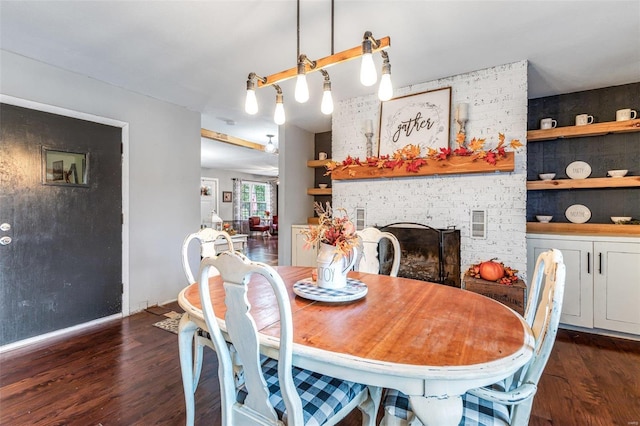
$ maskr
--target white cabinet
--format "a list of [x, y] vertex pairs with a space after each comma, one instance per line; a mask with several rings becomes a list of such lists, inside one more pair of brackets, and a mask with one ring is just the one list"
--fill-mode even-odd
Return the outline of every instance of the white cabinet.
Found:
[[612, 242], [599, 242], [594, 244], [594, 327], [636, 334], [640, 334], [640, 244]]
[[565, 291], [561, 317], [560, 321], [565, 324], [593, 328], [593, 271], [591, 265], [591, 253], [593, 246], [592, 241], [581, 241], [543, 238], [539, 236], [533, 237], [530, 234], [527, 238], [527, 269], [529, 273], [527, 282], [531, 283], [534, 267], [536, 260], [541, 253], [553, 248], [559, 249], [562, 253], [566, 268]]
[[565, 293], [560, 323], [582, 327], [609, 330], [640, 335], [640, 241], [636, 238], [593, 237], [529, 234], [527, 238], [527, 257], [530, 283], [537, 255], [551, 248], [561, 249], [566, 267]]
[[308, 229], [308, 225], [292, 225], [292, 266], [309, 266], [313, 267], [317, 266], [318, 244], [314, 244], [311, 248], [305, 249], [304, 247], [306, 243], [306, 238], [302, 231]]

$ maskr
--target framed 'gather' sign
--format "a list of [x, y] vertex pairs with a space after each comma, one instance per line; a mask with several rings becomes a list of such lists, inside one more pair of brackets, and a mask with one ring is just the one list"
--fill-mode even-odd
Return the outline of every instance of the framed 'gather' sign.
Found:
[[392, 99], [381, 104], [378, 152], [379, 156], [391, 154], [409, 144], [418, 145], [421, 149], [421, 155], [426, 155], [428, 148], [444, 148], [449, 147], [451, 99], [451, 86], [442, 89], [434, 90]]

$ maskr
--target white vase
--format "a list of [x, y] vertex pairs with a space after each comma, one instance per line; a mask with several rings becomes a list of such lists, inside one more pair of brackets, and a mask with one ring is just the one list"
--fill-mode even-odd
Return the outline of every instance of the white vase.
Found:
[[320, 243], [319, 251], [317, 259], [318, 274], [317, 281], [319, 287], [330, 289], [336, 289], [345, 287], [347, 283], [347, 272], [352, 268], [356, 258], [356, 252], [354, 248], [347, 256], [335, 252], [337, 247], [323, 243]]

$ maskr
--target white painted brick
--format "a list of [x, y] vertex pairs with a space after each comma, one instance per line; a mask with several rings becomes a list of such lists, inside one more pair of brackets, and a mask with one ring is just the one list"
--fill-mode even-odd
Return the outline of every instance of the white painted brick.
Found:
[[[455, 225], [461, 232], [461, 268], [463, 273], [471, 264], [494, 257], [520, 271], [520, 276], [526, 277], [526, 151], [523, 146], [515, 155], [515, 172], [407, 178], [342, 181], [333, 181], [333, 206], [346, 208], [352, 216], [357, 206], [366, 208], [367, 226], [384, 225], [396, 222], [416, 222], [439, 228]], [[452, 87], [451, 146], [455, 145], [457, 126], [453, 120], [453, 112], [457, 103], [466, 102], [470, 104], [469, 113], [470, 120], [466, 126], [468, 138], [479, 137], [487, 139], [485, 147], [496, 147], [499, 132], [505, 134], [506, 140], [517, 139], [526, 144], [527, 108], [527, 61], [521, 61], [428, 82], [395, 89], [396, 97], [447, 87]], [[371, 119], [375, 123], [379, 122], [380, 104], [375, 94], [369, 96], [344, 100], [337, 103], [333, 116], [332, 133], [332, 157], [339, 161], [349, 156], [365, 158], [366, 144], [363, 128], [364, 120]], [[471, 239], [468, 233], [471, 209], [487, 209], [489, 222], [487, 239]], [[377, 129], [374, 136], [374, 154], [377, 153]]]

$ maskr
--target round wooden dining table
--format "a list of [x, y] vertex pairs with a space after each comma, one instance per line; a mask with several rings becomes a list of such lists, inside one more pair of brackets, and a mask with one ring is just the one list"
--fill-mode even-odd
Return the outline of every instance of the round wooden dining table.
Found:
[[[311, 300], [295, 295], [293, 285], [297, 282], [310, 277], [312, 268], [281, 266], [275, 268], [288, 288], [293, 316], [294, 340], [293, 362], [297, 366], [340, 378], [380, 387], [396, 388], [409, 396], [413, 411], [425, 425], [458, 425], [462, 415], [462, 395], [470, 389], [495, 383], [511, 375], [531, 358], [534, 341], [531, 329], [520, 315], [502, 304], [479, 294], [439, 284], [403, 278], [349, 271], [348, 277], [361, 281], [367, 286], [367, 295], [358, 300], [338, 303]], [[275, 297], [266, 281], [260, 276], [251, 277], [248, 294], [252, 312], [261, 336], [261, 350], [265, 355], [277, 358], [279, 343], [279, 320]], [[193, 283], [180, 293], [178, 302], [185, 311], [179, 330], [183, 383], [192, 383], [192, 352], [187, 342], [193, 339], [196, 327], [206, 328], [201, 309], [198, 285]], [[214, 310], [223, 330], [225, 313], [224, 292], [220, 277], [211, 277], [209, 283]], [[193, 396], [186, 395], [188, 411], [193, 410]]]

